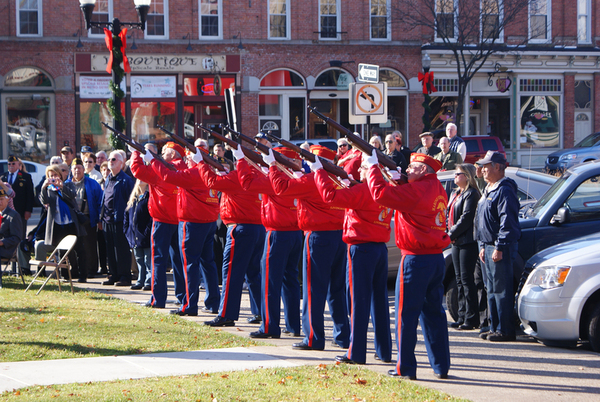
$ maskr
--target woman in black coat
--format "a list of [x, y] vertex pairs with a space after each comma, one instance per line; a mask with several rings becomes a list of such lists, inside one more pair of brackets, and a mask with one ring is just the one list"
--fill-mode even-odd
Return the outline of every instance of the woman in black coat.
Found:
[[479, 327], [479, 310], [477, 290], [474, 280], [474, 273], [478, 255], [478, 247], [473, 235], [475, 214], [480, 195], [476, 182], [476, 168], [471, 164], [459, 164], [456, 171], [454, 181], [457, 186], [456, 190], [452, 193], [448, 206], [448, 234], [452, 242], [452, 256], [458, 292], [458, 321], [451, 324], [451, 327], [463, 330], [471, 330]]

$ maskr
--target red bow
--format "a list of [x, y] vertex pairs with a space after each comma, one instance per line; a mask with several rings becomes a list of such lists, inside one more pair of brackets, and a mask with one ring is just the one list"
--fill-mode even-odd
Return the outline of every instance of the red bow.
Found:
[[[112, 70], [113, 54], [113, 33], [106, 28], [104, 28], [105, 36], [105, 42], [110, 53], [106, 71], [110, 74]], [[127, 28], [124, 28], [118, 35], [121, 41], [121, 52], [123, 56], [123, 64], [125, 72], [130, 72], [131, 70], [126, 54], [126, 40]]]
[[434, 73], [432, 72], [428, 72], [424, 74], [422, 73], [418, 73], [418, 80], [419, 82], [423, 81], [423, 94], [430, 94], [433, 92], [437, 92], [437, 90], [434, 86], [433, 84], [434, 80]]

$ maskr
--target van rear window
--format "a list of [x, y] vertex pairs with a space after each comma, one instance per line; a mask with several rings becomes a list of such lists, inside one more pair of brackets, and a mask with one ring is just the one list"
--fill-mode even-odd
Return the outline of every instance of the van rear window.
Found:
[[496, 141], [492, 139], [482, 139], [483, 150], [486, 151], [490, 150], [495, 151], [496, 151], [499, 149]]

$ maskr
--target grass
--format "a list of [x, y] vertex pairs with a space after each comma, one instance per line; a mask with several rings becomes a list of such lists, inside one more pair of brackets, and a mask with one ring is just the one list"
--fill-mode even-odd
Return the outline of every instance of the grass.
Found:
[[322, 365], [316, 366], [306, 366], [294, 368], [249, 370], [244, 371], [134, 380], [32, 387], [1, 394], [0, 399], [7, 400], [97, 401], [285, 401], [430, 401], [461, 400], [440, 392], [424, 388], [408, 381], [402, 381], [381, 375], [362, 367], [343, 365]]
[[136, 354], [250, 346], [259, 344], [249, 339], [236, 336], [174, 316], [163, 314], [151, 309], [94, 292], [76, 290], [74, 295], [68, 291], [58, 292], [56, 282], [50, 282], [38, 296], [35, 289], [24, 293], [23, 286], [18, 279], [4, 276], [0, 296], [0, 362], [6, 362]]

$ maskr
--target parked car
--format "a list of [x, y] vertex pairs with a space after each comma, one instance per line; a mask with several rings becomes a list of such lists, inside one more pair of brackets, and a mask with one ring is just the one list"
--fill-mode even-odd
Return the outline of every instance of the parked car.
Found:
[[[488, 151], [497, 151], [503, 154], [506, 159], [506, 153], [501, 141], [498, 137], [492, 136], [485, 136], [468, 136], [460, 137], [464, 140], [467, 150], [467, 154], [464, 162], [473, 164], [478, 160], [483, 158]], [[437, 130], [434, 134], [434, 144], [437, 145], [440, 138], [445, 136], [445, 130]], [[413, 148], [413, 152], [415, 152], [423, 145], [419, 144]]]
[[[40, 164], [35, 162], [27, 161], [23, 161], [23, 165], [24, 164], [27, 171], [32, 177], [32, 181], [35, 187], [45, 176], [46, 165]], [[0, 175], [8, 171], [7, 159], [2, 159], [0, 162]]]
[[578, 143], [572, 148], [557, 151], [550, 154], [547, 158], [545, 164], [546, 171], [550, 173], [562, 172], [567, 169], [578, 164], [589, 162], [595, 160], [600, 159], [600, 132], [597, 132], [586, 137]]
[[593, 350], [600, 353], [600, 247], [600, 232], [553, 246], [538, 253], [528, 260], [526, 264], [532, 270], [518, 298], [517, 310], [524, 331], [547, 345], [554, 346], [576, 346], [579, 340], [588, 341]]

